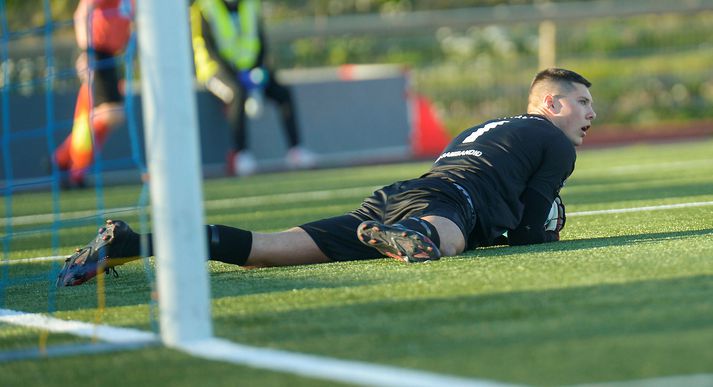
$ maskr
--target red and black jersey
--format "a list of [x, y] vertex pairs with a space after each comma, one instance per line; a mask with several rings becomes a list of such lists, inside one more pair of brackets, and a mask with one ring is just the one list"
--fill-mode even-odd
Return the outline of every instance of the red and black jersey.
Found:
[[542, 226], [555, 197], [574, 169], [576, 154], [574, 146], [561, 130], [543, 116], [528, 114], [492, 120], [466, 130], [456, 137], [438, 158], [431, 169], [422, 177], [437, 177], [448, 180], [464, 188], [475, 208], [477, 224], [467, 241], [470, 248], [489, 243], [506, 231], [513, 235], [512, 230], [516, 230], [515, 235], [522, 235], [521, 240], [510, 244], [540, 243], [548, 239]]
[[[121, 0], [91, 0], [92, 8], [90, 19], [88, 23], [91, 29], [91, 45], [93, 49], [104, 54], [117, 55], [125, 49], [131, 34], [131, 21], [132, 15], [123, 11], [121, 5]], [[134, 10], [134, 1], [131, 1], [130, 9]]]

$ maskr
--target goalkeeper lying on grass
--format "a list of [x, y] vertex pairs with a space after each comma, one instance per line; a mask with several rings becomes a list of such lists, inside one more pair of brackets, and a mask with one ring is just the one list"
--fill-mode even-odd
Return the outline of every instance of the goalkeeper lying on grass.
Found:
[[[547, 69], [536, 74], [530, 88], [527, 114], [493, 120], [473, 127], [459, 134], [437, 159], [430, 170], [419, 178], [397, 182], [376, 191], [364, 200], [359, 208], [346, 214], [309, 223], [278, 233], [257, 233], [222, 225], [206, 225], [209, 259], [244, 266], [281, 266], [376, 258], [386, 256], [406, 262], [422, 262], [459, 254], [468, 249], [497, 244], [523, 245], [557, 241], [565, 219], [564, 208], [559, 197], [560, 188], [573, 171], [576, 157], [575, 146], [580, 146], [595, 116], [589, 89], [591, 83], [577, 73], [562, 69]], [[90, 243], [67, 259], [57, 281], [58, 286], [78, 285], [94, 277], [99, 270], [107, 270], [131, 260], [140, 258], [140, 235], [132, 231], [125, 222], [109, 220]], [[152, 256], [151, 235], [147, 251]]]

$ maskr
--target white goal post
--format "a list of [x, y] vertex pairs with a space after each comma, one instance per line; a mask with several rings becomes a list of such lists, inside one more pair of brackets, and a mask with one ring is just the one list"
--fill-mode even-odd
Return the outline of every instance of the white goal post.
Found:
[[190, 341], [212, 337], [208, 273], [206, 269], [206, 238], [204, 224], [202, 181], [196, 100], [193, 83], [187, 3], [173, 0], [137, 0], [136, 24], [141, 75], [143, 118], [145, 131], [147, 160], [150, 182], [154, 250], [157, 262], [157, 288], [159, 297], [161, 340], [168, 346], [177, 346]]

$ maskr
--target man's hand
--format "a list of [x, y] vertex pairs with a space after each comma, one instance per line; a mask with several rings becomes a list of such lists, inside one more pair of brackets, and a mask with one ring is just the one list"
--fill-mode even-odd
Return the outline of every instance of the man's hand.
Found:
[[243, 87], [248, 90], [254, 90], [252, 89], [263, 88], [267, 83], [267, 79], [268, 75], [264, 68], [256, 67], [250, 70], [243, 70], [239, 72], [238, 76], [238, 80]]
[[82, 51], [77, 58], [75, 62], [75, 69], [77, 73], [78, 79], [79, 77], [81, 83], [88, 83], [88, 60], [86, 51]]

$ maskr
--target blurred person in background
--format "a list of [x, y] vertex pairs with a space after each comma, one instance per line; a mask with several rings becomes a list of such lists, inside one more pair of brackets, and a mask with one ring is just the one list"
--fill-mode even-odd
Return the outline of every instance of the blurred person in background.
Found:
[[[596, 116], [589, 88], [592, 84], [579, 74], [565, 69], [551, 68], [539, 72], [531, 83], [526, 114], [494, 119], [466, 129], [450, 143], [427, 172], [417, 178], [398, 182], [377, 190], [363, 201], [360, 207], [346, 214], [307, 223], [282, 232], [260, 233], [223, 225], [206, 225], [209, 259], [242, 266], [283, 266], [390, 257], [405, 262], [423, 262], [460, 254], [467, 250], [499, 244], [524, 245], [558, 241], [566, 219], [564, 206], [559, 195], [565, 181], [574, 170], [576, 157], [575, 147], [581, 145]], [[95, 276], [98, 270], [108, 270], [138, 257], [141, 252], [141, 236], [131, 230], [125, 222], [109, 220], [90, 243], [67, 259], [57, 281], [58, 286], [78, 285]], [[152, 236], [146, 235], [148, 255], [153, 255]]]
[[315, 164], [315, 155], [301, 146], [295, 108], [290, 90], [278, 82], [266, 59], [266, 41], [261, 18], [261, 5], [259, 0], [191, 0], [190, 15], [195, 66], [197, 81], [223, 103], [233, 138], [233, 146], [226, 159], [227, 174], [233, 176], [243, 176], [253, 174], [257, 168], [256, 160], [248, 150], [247, 127], [247, 118], [258, 118], [263, 112], [263, 96], [276, 102], [288, 144], [286, 160], [289, 168], [312, 168]]
[[75, 35], [80, 52], [75, 65], [81, 84], [75, 108], [73, 124], [71, 133], [55, 151], [52, 159], [62, 174], [62, 186], [65, 188], [86, 187], [85, 176], [94, 159], [96, 152], [101, 149], [111, 131], [124, 123], [125, 119], [123, 98], [119, 85], [119, 77], [120, 55], [125, 49], [130, 37], [133, 1], [125, 0], [80, 0], [73, 16]]

